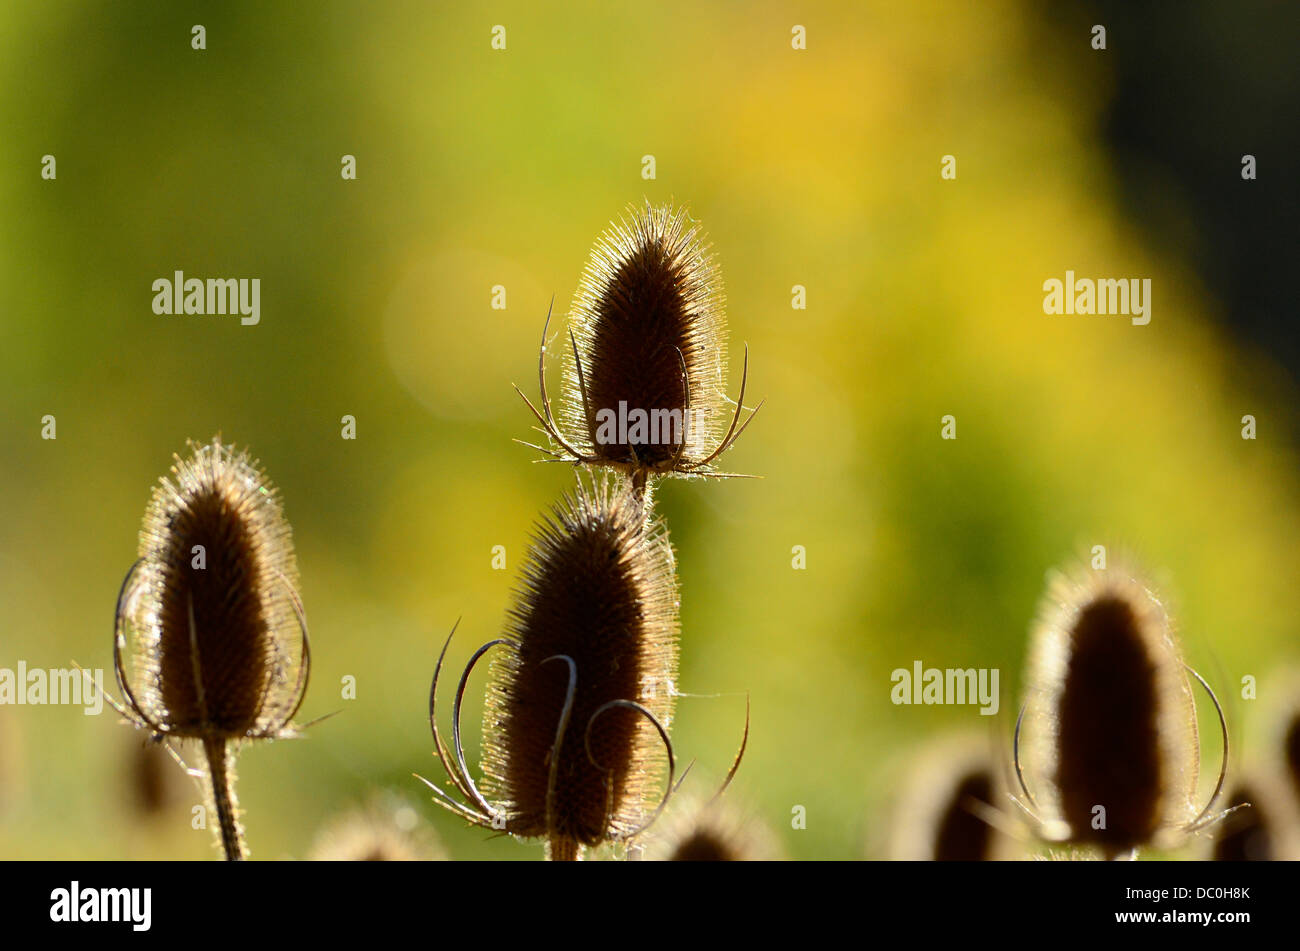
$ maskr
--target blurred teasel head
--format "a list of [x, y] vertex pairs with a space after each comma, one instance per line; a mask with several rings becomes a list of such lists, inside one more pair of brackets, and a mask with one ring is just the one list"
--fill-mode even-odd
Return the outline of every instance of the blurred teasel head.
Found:
[[[303, 697], [309, 668], [309, 655], [290, 530], [277, 493], [254, 462], [216, 439], [208, 445], [193, 445], [189, 459], [176, 458], [171, 478], [164, 477], [154, 491], [140, 534], [139, 558], [125, 580], [119, 601], [114, 663], [120, 687], [139, 725], [162, 737], [236, 739], [279, 736], [293, 731], [289, 724]], [[130, 674], [124, 658], [129, 643], [134, 647]]]
[[[673, 707], [678, 635], [678, 599], [672, 550], [660, 521], [647, 524], [629, 485], [600, 480], [562, 499], [539, 525], [531, 545], [502, 638], [485, 644], [473, 655], [461, 679], [453, 712], [454, 762], [438, 731], [434, 714], [440, 657], [429, 697], [436, 752], [464, 803], [430, 783], [441, 804], [474, 823], [525, 838], [545, 838], [550, 859], [575, 860], [586, 847], [629, 842], [655, 819], [671, 791], [675, 765], [668, 733]], [[483, 722], [485, 796], [466, 770], [460, 739], [460, 697], [473, 664], [491, 647], [497, 647]]]
[[[1043, 604], [1031, 651], [1028, 695], [1016, 729], [1015, 764], [1020, 787], [1045, 839], [1096, 848], [1108, 859], [1124, 855], [1141, 846], [1170, 844], [1199, 827], [1221, 790], [1227, 761], [1227, 728], [1217, 701], [1223, 745], [1223, 767], [1209, 803], [1198, 813], [1193, 802], [1197, 787], [1200, 747], [1190, 675], [1209, 691], [1208, 685], [1184, 664], [1171, 622], [1162, 604], [1147, 588], [1118, 567], [1055, 579]], [[1039, 788], [1037, 798], [1030, 790], [1021, 764], [1029, 766]], [[1022, 758], [1022, 724], [1030, 735]]]
[[1228, 794], [1227, 800], [1229, 812], [1214, 831], [1210, 857], [1215, 861], [1271, 861], [1278, 858], [1288, 858], [1283, 842], [1286, 838], [1279, 824], [1271, 794], [1264, 794], [1265, 785], [1256, 779], [1237, 782]]
[[415, 809], [393, 795], [378, 795], [363, 806], [349, 810], [330, 820], [318, 834], [308, 858], [314, 861], [445, 861], [447, 856], [434, 830], [419, 817]]
[[741, 422], [747, 373], [747, 353], [738, 397], [733, 408], [726, 392], [727, 338], [723, 291], [718, 269], [701, 228], [681, 209], [633, 206], [597, 240], [581, 279], [571, 313], [563, 401], [558, 424], [551, 408], [544, 375], [549, 313], [539, 357], [541, 411], [525, 398], [556, 448], [535, 447], [551, 456], [624, 472], [640, 484], [662, 474], [723, 476], [712, 465], [743, 433], [758, 406]]
[[684, 800], [676, 799], [670, 815], [665, 816], [663, 832], [656, 831], [655, 841], [647, 854], [648, 859], [668, 861], [769, 861], [781, 859], [781, 851], [771, 830], [756, 818], [747, 814], [734, 799], [718, 794], [703, 802], [695, 798]]
[[989, 737], [981, 733], [958, 733], [925, 746], [911, 763], [889, 823], [889, 859], [907, 861], [988, 861], [1011, 857], [1011, 838], [1002, 831], [999, 807], [1006, 795]]

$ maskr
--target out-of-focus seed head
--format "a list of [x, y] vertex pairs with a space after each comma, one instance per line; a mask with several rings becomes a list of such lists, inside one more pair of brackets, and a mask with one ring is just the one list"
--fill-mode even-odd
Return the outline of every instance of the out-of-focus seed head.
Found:
[[1235, 810], [1226, 815], [1214, 831], [1211, 858], [1216, 861], [1270, 861], [1280, 857], [1279, 850], [1277, 822], [1271, 803], [1264, 798], [1262, 785], [1248, 781], [1238, 783], [1229, 794], [1228, 807]]
[[149, 819], [160, 817], [182, 802], [187, 801], [190, 785], [177, 765], [160, 744], [152, 742], [140, 742], [140, 734], [133, 733], [127, 740], [126, 773], [127, 792], [131, 810], [139, 817]]
[[1056, 578], [1043, 605], [1033, 645], [1025, 721], [1030, 741], [1022, 760], [1037, 778], [1039, 808], [1047, 837], [1097, 848], [1109, 858], [1171, 837], [1193, 820], [1199, 757], [1197, 722], [1190, 684], [1168, 616], [1154, 595], [1120, 568]]
[[448, 858], [433, 828], [421, 819], [414, 808], [394, 796], [378, 796], [364, 806], [346, 812], [330, 821], [318, 834], [308, 858], [314, 861], [440, 861]]
[[206, 445], [192, 445], [189, 459], [177, 459], [170, 478], [162, 478], [148, 506], [140, 536], [139, 560], [128, 576], [119, 605], [118, 656], [131, 642], [131, 673], [121, 664], [119, 681], [134, 712], [151, 732], [184, 738], [231, 739], [286, 734], [307, 682], [306, 636], [297, 595], [298, 575], [289, 527], [276, 492], [254, 461], [222, 444], [219, 437]]
[[1010, 838], [990, 821], [1007, 799], [987, 735], [961, 732], [928, 745], [915, 758], [904, 781], [890, 823], [889, 857], [895, 860], [918, 861], [987, 861], [1012, 857]]
[[781, 859], [781, 851], [771, 830], [740, 806], [732, 796], [719, 795], [702, 802], [697, 798], [678, 798], [664, 821], [662, 830], [656, 830], [655, 840], [647, 850], [647, 859], [670, 861], [767, 861]]
[[1286, 722], [1282, 738], [1282, 758], [1291, 793], [1297, 803], [1300, 804], [1300, 704], [1291, 711]]
[[623, 838], [644, 824], [660, 794], [664, 742], [650, 716], [666, 730], [670, 724], [677, 657], [678, 607], [673, 555], [661, 522], [646, 525], [640, 506], [625, 486], [603, 481], [566, 496], [541, 523], [530, 548], [505, 633], [506, 642], [496, 656], [484, 723], [484, 771], [490, 792], [500, 799], [506, 831], [524, 837], [547, 837], [553, 849], [571, 850]]

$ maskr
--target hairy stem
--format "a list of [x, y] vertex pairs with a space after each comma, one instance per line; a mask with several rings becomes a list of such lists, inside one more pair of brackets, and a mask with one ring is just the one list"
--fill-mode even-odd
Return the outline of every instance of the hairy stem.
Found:
[[245, 853], [242, 830], [239, 825], [237, 814], [237, 801], [234, 789], [235, 776], [233, 766], [233, 760], [224, 738], [204, 738], [203, 745], [209, 768], [213, 801], [217, 812], [221, 845], [228, 861], [241, 861], [245, 859]]
[[576, 840], [562, 836], [553, 836], [548, 840], [547, 859], [551, 861], [577, 861], [581, 847]]

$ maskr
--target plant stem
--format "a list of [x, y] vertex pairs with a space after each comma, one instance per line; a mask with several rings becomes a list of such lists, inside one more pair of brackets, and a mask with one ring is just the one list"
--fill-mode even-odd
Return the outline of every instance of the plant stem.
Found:
[[237, 802], [234, 790], [233, 758], [229, 754], [224, 738], [204, 738], [203, 745], [208, 763], [214, 804], [217, 812], [221, 844], [227, 861], [241, 861], [245, 859], [243, 836], [237, 818]]
[[552, 861], [578, 861], [580, 846], [576, 840], [561, 836], [556, 836], [548, 840], [547, 860]]

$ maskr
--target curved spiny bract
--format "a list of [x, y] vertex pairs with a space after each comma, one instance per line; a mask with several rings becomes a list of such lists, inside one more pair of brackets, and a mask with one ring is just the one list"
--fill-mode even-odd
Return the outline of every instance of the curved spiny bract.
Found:
[[254, 462], [215, 439], [209, 445], [193, 446], [191, 458], [175, 461], [172, 478], [163, 478], [153, 494], [140, 535], [139, 559], [125, 588], [120, 623], [130, 629], [134, 643], [132, 676], [124, 676], [124, 688], [136, 713], [152, 731], [179, 738], [231, 739], [285, 734], [305, 688], [306, 662], [296, 564], [289, 527], [276, 492]]
[[677, 592], [672, 551], [660, 523], [648, 525], [628, 488], [615, 488], [607, 481], [579, 489], [558, 503], [536, 532], [506, 625], [505, 642], [496, 656], [484, 723], [484, 769], [487, 789], [501, 801], [506, 831], [522, 837], [546, 837], [554, 857], [575, 857], [579, 847], [627, 839], [651, 818], [661, 797], [663, 750], [672, 713], [678, 637]]
[[1191, 685], [1164, 606], [1142, 585], [1115, 567], [1074, 579], [1057, 577], [1043, 605], [1031, 660], [1031, 683], [1024, 720], [1032, 726], [1027, 761], [1039, 778], [1040, 794], [1035, 802], [1046, 838], [1098, 848], [1105, 857], [1116, 857], [1144, 845], [1168, 843], [1195, 820], [1194, 796], [1199, 764], [1199, 741]]

